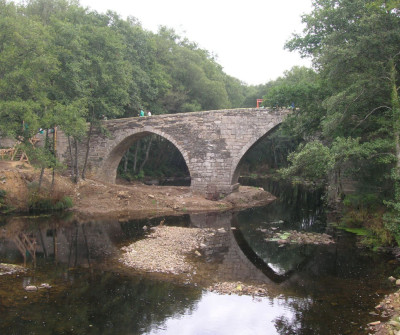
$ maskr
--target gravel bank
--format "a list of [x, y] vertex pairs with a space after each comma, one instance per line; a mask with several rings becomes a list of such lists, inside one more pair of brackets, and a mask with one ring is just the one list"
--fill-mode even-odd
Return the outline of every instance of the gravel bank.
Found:
[[151, 232], [146, 239], [135, 242], [121, 249], [124, 253], [120, 260], [126, 266], [147, 272], [158, 272], [178, 275], [179, 274], [195, 271], [194, 267], [190, 262], [186, 260], [186, 256], [190, 253], [196, 251], [198, 255], [201, 255], [198, 250], [208, 234], [212, 233], [213, 229], [188, 228], [160, 226], [151, 229]]

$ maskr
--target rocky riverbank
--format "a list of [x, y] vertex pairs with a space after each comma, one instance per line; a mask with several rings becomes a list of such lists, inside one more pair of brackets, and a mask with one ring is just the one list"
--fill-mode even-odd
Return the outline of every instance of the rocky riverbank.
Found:
[[[374, 311], [369, 313], [374, 316], [378, 319], [369, 323], [368, 326], [369, 330], [376, 335], [400, 335], [400, 288], [395, 292], [385, 296], [383, 300], [376, 306]], [[398, 287], [400, 287], [400, 280], [390, 276], [388, 280]]]

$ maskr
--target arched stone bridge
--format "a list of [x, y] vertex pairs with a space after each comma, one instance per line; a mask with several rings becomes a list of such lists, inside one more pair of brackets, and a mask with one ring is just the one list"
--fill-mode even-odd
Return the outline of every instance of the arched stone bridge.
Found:
[[[103, 121], [104, 126], [108, 131], [108, 135], [95, 130], [92, 135], [90, 143], [90, 151], [88, 159], [88, 168], [93, 178], [115, 184], [117, 168], [126, 150], [137, 140], [150, 134], [157, 134], [173, 143], [184, 157], [190, 173], [192, 191], [202, 194], [209, 198], [216, 198], [231, 193], [238, 185], [239, 172], [237, 168], [240, 161], [249, 148], [283, 121], [289, 110], [275, 110], [261, 108], [237, 109], [161, 115], [146, 117], [138, 117]], [[58, 154], [68, 160], [68, 145], [59, 145]], [[66, 144], [66, 139], [60, 141]]]

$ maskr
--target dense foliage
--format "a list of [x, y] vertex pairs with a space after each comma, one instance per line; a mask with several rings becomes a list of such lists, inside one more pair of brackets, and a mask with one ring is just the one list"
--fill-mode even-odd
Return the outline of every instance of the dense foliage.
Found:
[[356, 188], [346, 203], [356, 210], [370, 206], [371, 202], [376, 205], [385, 203], [387, 207], [385, 216], [364, 218], [359, 224], [369, 225], [372, 230], [390, 230], [400, 242], [400, 145], [399, 141], [400, 121], [399, 85], [400, 47], [400, 1], [364, 0], [313, 0], [313, 12], [302, 17], [306, 27], [302, 34], [293, 36], [285, 46], [313, 59], [314, 70], [295, 68], [271, 84], [270, 89], [264, 97], [267, 101], [279, 105], [295, 104], [297, 110], [284, 125], [283, 132], [303, 142], [289, 157], [290, 165], [281, 171], [285, 177], [293, 176], [326, 182], [340, 197], [344, 197], [343, 185], [355, 184]]
[[[29, 139], [40, 129], [51, 129], [56, 125], [67, 134], [71, 145], [75, 150], [70, 156], [76, 179], [85, 174], [85, 163], [81, 172], [78, 168], [77, 142], [82, 141], [89, 125], [89, 133], [94, 126], [99, 126], [100, 119], [137, 116], [140, 110], [149, 110], [154, 114], [187, 112], [243, 106], [248, 87], [236, 79], [227, 75], [209, 52], [200, 48], [194, 43], [177, 35], [172, 29], [161, 26], [157, 34], [144, 30], [136, 18], [123, 19], [112, 11], [103, 14], [81, 7], [78, 0], [29, 0], [21, 4], [6, 0], [0, 0], [0, 136], [18, 138], [24, 142], [25, 150], [29, 150]], [[31, 153], [31, 161], [41, 168], [57, 166], [53, 156], [54, 152], [52, 135], [46, 132], [46, 147]]]

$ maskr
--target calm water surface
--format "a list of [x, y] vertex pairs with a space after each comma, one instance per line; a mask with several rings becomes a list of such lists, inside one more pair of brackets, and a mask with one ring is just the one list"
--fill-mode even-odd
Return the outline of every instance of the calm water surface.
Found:
[[[247, 210], [237, 213], [207, 214], [165, 218], [165, 224], [189, 227], [210, 227], [224, 229], [218, 244], [208, 246], [210, 252], [205, 258], [209, 271], [201, 274], [195, 285], [165, 277], [147, 275], [124, 269], [117, 261], [120, 247], [145, 236], [144, 226], [157, 226], [162, 218], [124, 222], [78, 222], [72, 218], [49, 217], [39, 218], [10, 217], [2, 223], [3, 236], [0, 240], [0, 262], [19, 264], [27, 263], [28, 271], [22, 274], [0, 276], [0, 334], [247, 334], [366, 334], [365, 325], [380, 318], [369, 314], [384, 295], [392, 290], [385, 279], [397, 269], [389, 257], [355, 248], [355, 236], [327, 228], [326, 217], [319, 192], [274, 189], [280, 200], [265, 207]], [[276, 242], [267, 242], [261, 230], [272, 228], [282, 231], [294, 229], [304, 231], [326, 232], [334, 236], [336, 243], [328, 246], [308, 245], [304, 246], [292, 245], [279, 246]], [[271, 295], [263, 298], [233, 295], [222, 295], [206, 291], [203, 287], [207, 283], [221, 278], [236, 281], [252, 281], [269, 284]], [[24, 286], [49, 283], [53, 288], [36, 292], [25, 292]], [[29, 254], [29, 239], [37, 241], [35, 259]]]

